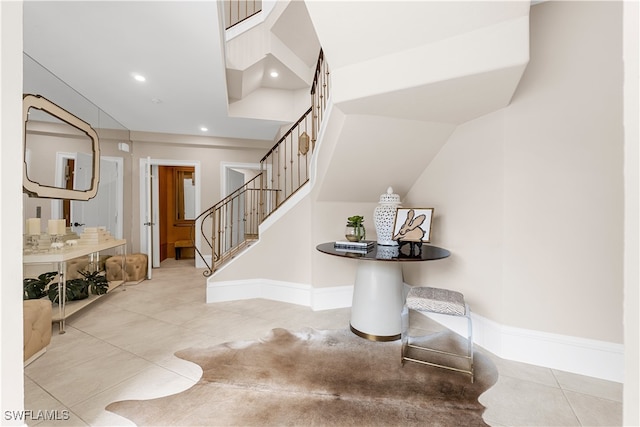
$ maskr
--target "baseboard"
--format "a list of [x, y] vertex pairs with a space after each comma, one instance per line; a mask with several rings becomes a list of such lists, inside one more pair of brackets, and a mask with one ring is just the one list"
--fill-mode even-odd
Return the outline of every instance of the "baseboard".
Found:
[[207, 267], [211, 265], [212, 260], [212, 256], [210, 254], [208, 255], [203, 255], [203, 256], [208, 264], [208, 265], [198, 256], [196, 256], [195, 264], [196, 268], [209, 268]]
[[27, 366], [40, 357], [46, 352], [47, 348], [45, 347], [43, 348], [31, 356], [30, 358], [23, 362], [23, 367], [25, 367]]
[[[624, 346], [619, 344], [505, 326], [472, 313], [474, 343], [501, 358], [611, 381], [624, 383]], [[208, 303], [257, 298], [261, 298], [307, 306], [315, 311], [351, 307], [353, 285], [319, 288], [314, 288], [310, 285], [262, 279], [215, 282], [210, 279], [207, 284], [206, 299]], [[430, 314], [428, 317], [465, 336], [464, 324], [451, 316]]]
[[340, 308], [350, 307], [353, 291], [353, 285], [324, 288], [315, 288], [310, 285], [264, 279], [253, 279], [219, 282], [215, 282], [210, 279], [207, 284], [206, 299], [207, 303], [230, 301], [258, 298], [262, 298], [306, 306], [315, 311]]
[[[472, 312], [474, 344], [483, 348], [504, 359], [578, 374], [620, 383], [624, 383], [624, 346], [619, 344], [506, 326], [497, 323], [476, 314]], [[451, 316], [431, 314], [430, 312], [429, 317], [463, 336], [467, 331]]]

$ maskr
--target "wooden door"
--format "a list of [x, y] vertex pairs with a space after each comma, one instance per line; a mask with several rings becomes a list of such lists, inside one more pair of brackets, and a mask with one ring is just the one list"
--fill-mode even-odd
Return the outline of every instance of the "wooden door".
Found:
[[[175, 250], [174, 243], [179, 240], [191, 240], [194, 221], [186, 220], [178, 215], [177, 190], [176, 185], [178, 173], [187, 171], [193, 173], [196, 168], [188, 166], [159, 166], [159, 171], [158, 175], [160, 192], [159, 197], [159, 202], [160, 210], [159, 214], [160, 226], [160, 261], [169, 258], [175, 258]], [[194, 258], [193, 249], [184, 249], [181, 255], [182, 258]]]

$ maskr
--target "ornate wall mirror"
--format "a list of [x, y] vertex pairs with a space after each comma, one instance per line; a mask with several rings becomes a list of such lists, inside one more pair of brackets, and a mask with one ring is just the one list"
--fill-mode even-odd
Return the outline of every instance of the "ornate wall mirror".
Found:
[[177, 167], [174, 173], [174, 185], [176, 197], [175, 224], [178, 225], [189, 226], [193, 225], [194, 220], [196, 216], [195, 207], [195, 175], [193, 167]]
[[[98, 190], [100, 159], [100, 152], [98, 135], [90, 125], [42, 96], [26, 94], [23, 99], [24, 140], [23, 191], [31, 197], [58, 199], [81, 200], [85, 201], [95, 197]], [[71, 153], [75, 159], [72, 169], [65, 171], [65, 178], [62, 183], [56, 181], [56, 161], [58, 153]]]

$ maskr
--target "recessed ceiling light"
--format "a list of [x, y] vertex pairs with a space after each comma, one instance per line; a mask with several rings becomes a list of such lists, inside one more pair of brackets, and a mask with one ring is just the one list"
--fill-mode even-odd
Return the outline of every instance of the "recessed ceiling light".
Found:
[[274, 77], [278, 77], [279, 73], [276, 71], [271, 71], [270, 76], [276, 78]]
[[152, 97], [151, 102], [155, 104], [159, 104], [162, 103], [162, 100], [158, 98], [153, 98]]
[[146, 81], [146, 78], [143, 76], [139, 74], [134, 74], [133, 76], [136, 81], [142, 82]]
[[204, 127], [202, 127], [199, 129], [203, 132], [209, 131], [208, 130], [208, 128]]

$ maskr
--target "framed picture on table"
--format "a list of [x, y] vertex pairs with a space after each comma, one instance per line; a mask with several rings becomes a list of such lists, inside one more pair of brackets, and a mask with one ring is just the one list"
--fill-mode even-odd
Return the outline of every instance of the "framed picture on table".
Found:
[[430, 242], [431, 228], [434, 208], [403, 208], [397, 208], [392, 239], [401, 242], [415, 242], [417, 243]]

